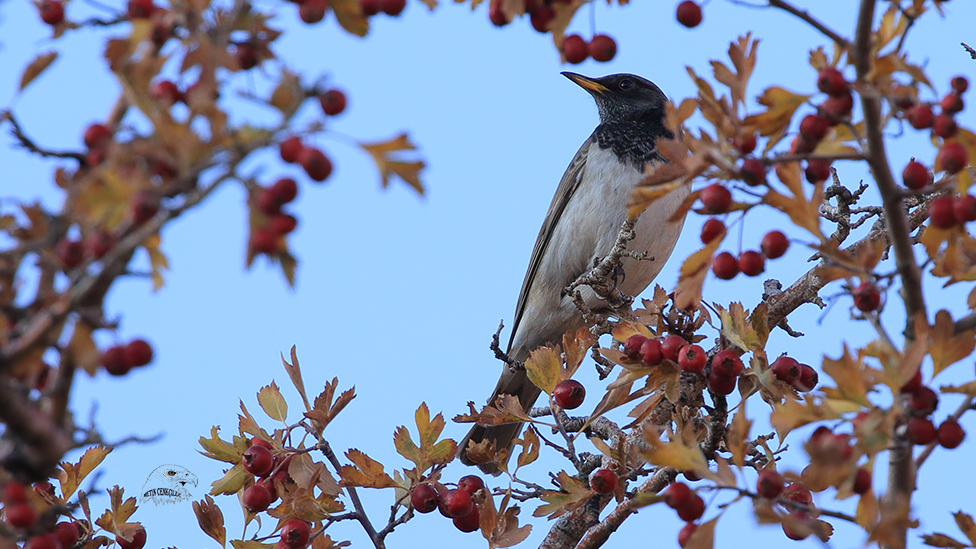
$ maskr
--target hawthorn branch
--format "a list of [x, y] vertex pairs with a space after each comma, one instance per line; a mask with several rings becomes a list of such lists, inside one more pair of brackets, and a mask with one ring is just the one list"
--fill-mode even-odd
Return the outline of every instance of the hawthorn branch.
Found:
[[7, 120], [11, 126], [11, 133], [18, 142], [20, 146], [29, 151], [43, 157], [52, 158], [67, 158], [76, 160], [80, 162], [85, 162], [85, 156], [79, 152], [65, 151], [55, 151], [46, 149], [41, 147], [28, 137], [12, 112], [8, 110], [0, 111], [0, 121]]
[[[385, 534], [381, 537], [372, 525], [365, 511], [357, 491], [355, 487], [349, 486], [345, 486], [350, 498], [356, 511], [356, 518], [363, 528], [377, 549], [385, 549], [385, 544], [384, 540]], [[342, 468], [342, 467], [328, 442], [323, 440], [318, 446], [337, 472]]]
[[817, 30], [838, 44], [843, 49], [847, 49], [850, 45], [849, 41], [810, 14], [809, 12], [796, 7], [784, 0], [768, 0], [769, 6], [781, 9], [794, 15], [809, 24]]

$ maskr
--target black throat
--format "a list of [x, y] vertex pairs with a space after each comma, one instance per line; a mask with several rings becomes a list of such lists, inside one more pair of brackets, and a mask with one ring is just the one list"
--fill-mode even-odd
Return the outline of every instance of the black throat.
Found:
[[673, 139], [675, 134], [664, 125], [662, 117], [658, 112], [640, 117], [625, 119], [609, 120], [600, 124], [594, 132], [598, 144], [601, 149], [611, 149], [615, 155], [621, 162], [629, 164], [642, 171], [646, 163], [654, 161], [660, 162], [664, 160], [657, 150], [656, 143], [658, 139]]

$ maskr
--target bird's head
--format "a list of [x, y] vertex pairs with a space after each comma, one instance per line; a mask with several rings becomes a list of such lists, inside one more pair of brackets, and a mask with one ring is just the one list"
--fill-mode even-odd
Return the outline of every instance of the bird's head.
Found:
[[641, 118], [651, 115], [663, 117], [668, 99], [655, 84], [639, 76], [628, 74], [615, 74], [597, 78], [591, 78], [571, 72], [562, 72], [562, 74], [589, 92], [597, 104], [601, 123], [623, 122]]

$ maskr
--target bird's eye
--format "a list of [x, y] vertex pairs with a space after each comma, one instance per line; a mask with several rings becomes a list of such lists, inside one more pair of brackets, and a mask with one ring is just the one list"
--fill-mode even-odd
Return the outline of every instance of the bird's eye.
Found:
[[172, 470], [168, 470], [164, 473], [168, 476], [174, 476], [176, 475], [176, 471]]
[[632, 80], [628, 79], [623, 79], [619, 84], [619, 88], [622, 90], [628, 90], [632, 89], [635, 85], [635, 84]]

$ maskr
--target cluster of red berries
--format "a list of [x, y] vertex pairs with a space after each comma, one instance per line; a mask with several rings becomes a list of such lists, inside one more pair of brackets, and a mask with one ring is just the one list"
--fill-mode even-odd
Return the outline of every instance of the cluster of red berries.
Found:
[[[766, 259], [774, 259], [784, 256], [789, 246], [789, 241], [784, 233], [778, 230], [774, 230], [767, 233], [760, 242], [760, 251], [750, 250], [741, 252], [738, 258], [726, 251], [718, 254], [713, 258], [711, 270], [719, 279], [730, 280], [736, 277], [740, 272], [751, 277], [758, 276], [764, 272]], [[702, 230], [701, 237], [702, 241], [707, 243], [725, 231], [725, 226], [720, 220], [714, 218], [707, 220]]]
[[679, 23], [689, 28], [693, 28], [697, 26], [702, 22], [703, 16], [701, 8], [698, 4], [691, 0], [684, 0], [677, 5], [676, 12], [676, 18]]
[[[801, 121], [798, 134], [791, 144], [790, 152], [802, 154], [813, 152], [821, 141], [825, 138], [831, 127], [836, 125], [847, 119], [853, 107], [853, 99], [849, 84], [839, 70], [833, 67], [827, 67], [818, 72], [817, 86], [820, 91], [827, 94], [828, 98], [817, 107], [817, 113], [806, 115]], [[831, 161], [822, 159], [811, 159], [806, 162], [805, 177], [809, 182], [816, 183], [824, 181], [830, 177]]]
[[799, 392], [807, 392], [813, 390], [819, 382], [819, 376], [815, 369], [806, 364], [802, 364], [790, 357], [785, 355], [780, 355], [769, 367], [777, 379], [794, 388]]
[[[248, 472], [259, 478], [255, 483], [244, 490], [242, 500], [245, 509], [252, 513], [257, 513], [267, 510], [273, 502], [277, 500], [279, 496], [274, 481], [279, 479], [280, 483], [290, 479], [286, 466], [275, 467], [279, 465], [278, 459], [271, 452], [272, 447], [270, 443], [257, 437], [253, 437], [249, 448], [245, 451], [242, 457], [242, 467]], [[277, 469], [275, 475], [270, 474]]]
[[331, 160], [320, 150], [314, 147], [304, 145], [299, 137], [293, 136], [281, 142], [280, 147], [280, 156], [285, 162], [300, 164], [312, 181], [322, 182], [331, 175], [333, 168]]
[[578, 34], [573, 34], [565, 37], [562, 46], [562, 52], [566, 61], [572, 64], [577, 64], [581, 63], [590, 57], [599, 62], [607, 62], [613, 59], [617, 50], [617, 46], [615, 40], [611, 37], [605, 34], [597, 34], [588, 42]]
[[914, 445], [927, 445], [936, 441], [946, 449], [953, 449], [959, 446], [965, 437], [965, 433], [956, 419], [949, 416], [937, 429], [931, 418], [938, 405], [939, 398], [936, 392], [922, 383], [921, 371], [919, 370], [900, 390], [901, 394], [909, 395], [908, 407], [909, 417], [905, 426], [905, 438]]
[[392, 17], [400, 16], [406, 5], [406, 0], [359, 0], [359, 4], [363, 15], [367, 17], [371, 17], [381, 12]]
[[[788, 501], [808, 506], [813, 506], [813, 500], [811, 491], [801, 482], [795, 482], [785, 486], [782, 492], [782, 496]], [[792, 540], [799, 541], [805, 539], [809, 536], [810, 531], [806, 529], [801, 531], [786, 523], [782, 523], [782, 527], [785, 535]], [[788, 512], [793, 520], [799, 522], [807, 522], [811, 520], [809, 512], [799, 509], [792, 509]]]
[[[931, 104], [915, 102], [910, 96], [895, 104], [904, 109], [904, 117], [914, 129], [931, 129], [934, 136], [944, 140], [937, 155], [936, 163], [949, 174], [956, 174], [965, 167], [968, 161], [966, 150], [961, 144], [955, 141], [944, 141], [954, 138], [958, 132], [958, 125], [953, 117], [964, 109], [962, 95], [968, 88], [968, 79], [959, 75], [951, 80], [952, 91], [944, 96], [939, 104], [941, 111], [936, 117]], [[905, 183], [909, 188], [918, 189], [928, 184], [929, 180], [916, 175], [910, 180], [906, 179]]]
[[932, 226], [944, 229], [949, 229], [956, 226], [961, 226], [968, 222], [976, 221], [976, 196], [967, 194], [960, 196], [944, 196], [934, 199], [929, 205], [929, 219]]
[[[529, 14], [531, 26], [537, 31], [541, 33], [545, 33], [549, 31], [549, 26], [556, 15], [553, 3], [570, 4], [572, 0], [525, 0], [524, 8], [526, 13]], [[510, 23], [511, 19], [505, 14], [502, 4], [502, 0], [491, 0], [489, 4], [488, 16], [490, 21], [496, 26], [504, 26]]]
[[292, 178], [285, 177], [278, 180], [270, 188], [259, 188], [254, 198], [255, 206], [265, 217], [267, 224], [252, 231], [250, 242], [252, 249], [255, 253], [274, 254], [278, 249], [280, 239], [293, 231], [297, 226], [298, 221], [295, 217], [282, 211], [282, 207], [296, 199], [298, 192], [298, 186], [296, 181]]
[[705, 506], [704, 500], [685, 483], [677, 481], [670, 485], [664, 493], [664, 502], [670, 507], [675, 510], [680, 518], [688, 523], [683, 527], [678, 536], [678, 542], [681, 547], [685, 546], [696, 528], [694, 522], [704, 514]]
[[[655, 366], [667, 359], [676, 363], [683, 371], [704, 376], [707, 362], [707, 354], [699, 345], [691, 344], [679, 335], [672, 334], [662, 338], [649, 338], [636, 333], [624, 342], [623, 352], [630, 360], [638, 360], [646, 366]], [[714, 356], [706, 379], [709, 390], [717, 394], [728, 395], [734, 390], [738, 376], [743, 372], [744, 366], [738, 355], [733, 350], [725, 349]]]
[[153, 359], [153, 348], [146, 340], [137, 338], [124, 345], [112, 346], [100, 354], [100, 363], [111, 376], [122, 376], [126, 374], [133, 368], [148, 365]]
[[[113, 139], [113, 131], [105, 125], [100, 123], [93, 123], [87, 127], [83, 135], [83, 141], [88, 150], [85, 159], [85, 164], [90, 167], [95, 167], [105, 161], [108, 156], [108, 151]], [[146, 190], [136, 192], [131, 200], [130, 207], [130, 217], [133, 223], [137, 225], [141, 224], [155, 216], [160, 206], [159, 199], [153, 192]], [[152, 169], [153, 175], [165, 178], [173, 177], [176, 172], [169, 164], [158, 159], [150, 159], [149, 163]]]
[[[3, 503], [3, 527], [17, 531], [36, 530], [35, 526], [40, 515], [33, 502], [26, 485], [14, 480], [9, 480], [0, 491], [0, 499]], [[24, 549], [70, 549], [85, 535], [85, 528], [81, 521], [70, 520], [58, 522], [50, 532], [32, 535], [24, 544]], [[46, 481], [34, 485], [33, 491], [40, 494], [53, 492], [53, 487]], [[142, 545], [133, 545], [122, 549], [141, 549]]]
[[[477, 493], [485, 488], [484, 482], [478, 475], [467, 475], [459, 480], [456, 488], [450, 489], [438, 484], [437, 487], [429, 483], [418, 484], [411, 493], [411, 505], [418, 513], [431, 513], [437, 508], [443, 516], [452, 520], [456, 528], [461, 531], [467, 533], [478, 530], [480, 523], [480, 511], [474, 497]], [[484, 497], [491, 497], [487, 490]]]
[[65, 272], [82, 264], [85, 259], [99, 260], [115, 245], [115, 237], [103, 229], [97, 229], [81, 240], [77, 240], [67, 237], [61, 238], [55, 246], [55, 253]]

